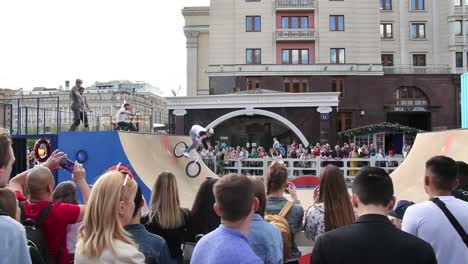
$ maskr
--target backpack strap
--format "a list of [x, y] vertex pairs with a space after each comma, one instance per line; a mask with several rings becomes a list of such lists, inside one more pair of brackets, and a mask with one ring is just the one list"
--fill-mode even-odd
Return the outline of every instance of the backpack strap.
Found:
[[436, 204], [443, 212], [456, 230], [468, 248], [468, 235], [452, 213], [449, 211], [444, 202], [442, 202], [439, 198], [435, 197], [429, 199]]
[[24, 204], [25, 202], [24, 201], [19, 203], [20, 211], [21, 211], [20, 214], [20, 223], [24, 224], [25, 222], [25, 213]]
[[294, 205], [293, 203], [288, 201], [286, 204], [279, 213], [278, 215], [282, 217], [285, 217], [293, 206]]
[[42, 210], [39, 215], [36, 221], [35, 225], [38, 226], [42, 225], [42, 224], [45, 220], [53, 206], [53, 204], [50, 204]]

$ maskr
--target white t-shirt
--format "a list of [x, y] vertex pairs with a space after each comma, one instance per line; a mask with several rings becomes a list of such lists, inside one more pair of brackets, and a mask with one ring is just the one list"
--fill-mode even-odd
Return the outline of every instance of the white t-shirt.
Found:
[[[402, 230], [418, 237], [431, 244], [435, 252], [438, 263], [456, 264], [463, 263], [468, 263], [468, 249], [458, 233], [440, 208], [434, 203], [429, 200], [424, 202], [410, 206], [406, 211], [402, 223]], [[452, 196], [440, 196], [439, 199], [444, 202], [449, 210], [459, 222], [466, 232], [468, 232], [468, 202], [465, 202]]]
[[126, 110], [122, 108], [117, 112], [116, 119], [116, 121], [117, 123], [122, 122], [126, 122], [127, 119], [129, 115], [127, 110]]
[[207, 132], [207, 130], [203, 127], [199, 125], [193, 125], [191, 129], [191, 131], [195, 133], [198, 136], [200, 136], [200, 132]]

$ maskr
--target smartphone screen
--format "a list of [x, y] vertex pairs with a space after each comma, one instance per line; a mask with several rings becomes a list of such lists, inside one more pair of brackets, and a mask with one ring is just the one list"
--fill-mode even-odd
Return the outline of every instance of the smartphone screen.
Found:
[[61, 167], [66, 170], [70, 172], [71, 174], [73, 171], [75, 163], [74, 162], [69, 160], [70, 159], [64, 159], [60, 164]]

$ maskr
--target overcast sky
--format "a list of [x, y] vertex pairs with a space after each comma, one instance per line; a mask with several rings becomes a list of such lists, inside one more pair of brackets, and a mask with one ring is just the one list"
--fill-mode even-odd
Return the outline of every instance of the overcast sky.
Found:
[[96, 81], [122, 80], [145, 81], [161, 88], [166, 95], [170, 95], [170, 90], [182, 86], [181, 94], [185, 94], [186, 82], [186, 60], [185, 37], [182, 29], [184, 22], [181, 10], [184, 6], [208, 5], [210, 0], [39, 0], [9, 0], [0, 2], [0, 88], [18, 88], [31, 89], [36, 86], [57, 87], [64, 84], [64, 80], [74, 80], [81, 77], [84, 81], [84, 86], [89, 86]]

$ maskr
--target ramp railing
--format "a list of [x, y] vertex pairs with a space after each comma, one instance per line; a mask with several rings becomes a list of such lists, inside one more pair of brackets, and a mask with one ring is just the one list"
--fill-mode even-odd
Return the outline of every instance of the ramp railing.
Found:
[[380, 167], [390, 173], [398, 167], [405, 158], [398, 157], [374, 158], [376, 157], [364, 158], [349, 158], [337, 159], [318, 157], [317, 158], [305, 159], [295, 158], [297, 159], [287, 158], [283, 159], [267, 157], [261, 158], [250, 158], [226, 159], [222, 162], [213, 157], [206, 157], [202, 159], [208, 167], [218, 175], [224, 175], [230, 173], [241, 173], [249, 175], [264, 175], [268, 172], [268, 168], [271, 163], [275, 161], [279, 161], [284, 163], [288, 170], [288, 177], [293, 178], [303, 176], [319, 176], [321, 169], [330, 164], [332, 164], [340, 168], [343, 172], [344, 177], [348, 180], [352, 180], [359, 170], [367, 166]]

